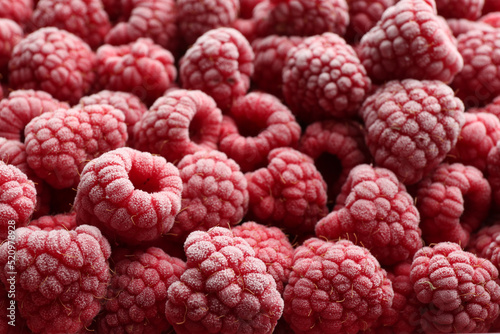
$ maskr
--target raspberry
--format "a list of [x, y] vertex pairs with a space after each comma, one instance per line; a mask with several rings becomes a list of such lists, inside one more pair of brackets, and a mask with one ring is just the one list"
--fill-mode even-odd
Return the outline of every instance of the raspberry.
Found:
[[335, 117], [340, 118], [353, 117], [371, 87], [371, 82], [354, 49], [350, 46], [340, 37], [332, 33], [324, 33], [323, 35], [306, 38], [303, 43], [293, 48], [288, 52], [282, 74], [283, 82], [283, 94], [287, 103], [298, 118], [309, 123], [316, 121]]
[[187, 268], [178, 281], [173, 283], [168, 290], [168, 298], [166, 306], [166, 316], [177, 334], [216, 333], [272, 333], [275, 326], [283, 311], [283, 300], [276, 288], [276, 284], [272, 276], [266, 272], [266, 264], [256, 257], [253, 249], [243, 238], [235, 237], [230, 230], [220, 227], [216, 227], [206, 232], [198, 231], [190, 233], [184, 245], [187, 258]]
[[214, 150], [209, 152], [201, 151], [184, 157], [177, 165], [183, 183], [182, 200], [182, 207], [170, 232], [178, 238], [185, 237], [191, 232], [197, 230], [208, 230], [216, 225], [225, 227], [235, 225], [241, 221], [248, 209], [249, 198], [246, 178], [235, 161], [229, 158], [223, 153]]
[[485, 23], [495, 28], [500, 28], [500, 12], [494, 12], [483, 16], [478, 20], [481, 23]]
[[61, 214], [53, 215], [54, 216], [49, 215], [43, 216], [33, 220], [29, 224], [30, 228], [31, 227], [35, 226], [44, 231], [49, 232], [53, 230], [73, 230], [77, 227], [76, 220], [76, 215], [73, 211], [72, 213]]
[[95, 59], [95, 55], [87, 44], [78, 37], [64, 30], [60, 30], [54, 27], [38, 29], [24, 38], [14, 47], [9, 65], [9, 83], [12, 89], [38, 89], [43, 90], [52, 95], [56, 99], [74, 104], [89, 91], [96, 75], [93, 70]]
[[164, 93], [177, 76], [177, 71], [174, 65], [174, 57], [169, 51], [153, 43], [152, 39], [142, 38], [138, 38], [135, 42], [125, 45], [116, 46], [106, 45], [101, 46], [97, 51], [96, 56], [97, 60], [96, 71], [97, 75], [96, 88], [99, 91], [104, 89], [121, 91], [133, 93], [147, 103], [152, 103]]
[[79, 174], [87, 162], [103, 153], [125, 145], [127, 138], [126, 127], [123, 113], [109, 105], [92, 105], [81, 108], [59, 109], [52, 112], [46, 112], [34, 118], [27, 125], [25, 129], [27, 162], [37, 176], [44, 180], [53, 187], [58, 189], [76, 187], [79, 181]]
[[32, 17], [33, 9], [33, 0], [0, 0], [0, 17], [10, 19], [14, 21], [24, 28], [27, 24], [28, 25]]
[[222, 119], [222, 113], [212, 98], [201, 91], [179, 90], [173, 91], [158, 99], [136, 124], [134, 130], [134, 144], [136, 149], [162, 155], [169, 161], [176, 163], [186, 155], [203, 150], [217, 149]]
[[156, 44], [174, 53], [177, 51], [179, 42], [178, 29], [176, 24], [177, 10], [175, 0], [133, 0], [127, 1], [132, 8], [126, 14], [128, 15], [122, 15], [120, 22], [114, 26], [106, 36], [105, 42], [114, 45], [119, 45], [131, 43], [142, 37], [149, 38], [153, 40]]
[[467, 110], [467, 112], [474, 113], [483, 113], [483, 112], [495, 115], [496, 117], [500, 119], [500, 96], [499, 96], [494, 99], [488, 104], [483, 107], [479, 108], [471, 108]]
[[181, 205], [182, 180], [176, 167], [169, 163], [164, 158], [145, 152], [140, 152], [130, 148], [120, 148], [104, 154], [88, 163], [83, 170], [74, 203], [74, 208], [77, 213], [77, 224], [91, 224], [97, 227], [112, 240], [119, 240], [120, 242], [133, 245], [155, 240], [170, 230]]
[[355, 121], [345, 120], [341, 122], [334, 120], [311, 123], [306, 129], [300, 140], [299, 146], [299, 150], [314, 159], [314, 163], [326, 182], [329, 202], [334, 202], [351, 169], [360, 164], [367, 163], [372, 159], [364, 141], [364, 136], [362, 125]]
[[462, 18], [474, 21], [478, 19], [481, 15], [485, 0], [461, 0], [457, 1], [451, 0], [435, 0], [438, 14], [446, 18]]
[[316, 222], [328, 213], [326, 205], [327, 198], [326, 191], [326, 184], [316, 168], [312, 159], [308, 156], [291, 148], [278, 148], [271, 151], [268, 156], [268, 166], [246, 174], [248, 182], [249, 198], [249, 218], [259, 223], [272, 225], [285, 228], [288, 233], [313, 233]]
[[186, 89], [199, 89], [210, 95], [216, 102], [219, 108], [223, 110], [229, 109], [233, 100], [246, 94], [250, 84], [250, 78], [253, 72], [253, 66], [254, 54], [250, 45], [243, 35], [233, 28], [218, 28], [209, 31], [202, 35], [187, 51], [180, 61], [179, 70], [182, 87]]
[[34, 184], [27, 176], [16, 167], [0, 161], [0, 192], [2, 195], [0, 198], [0, 242], [4, 241], [14, 229], [27, 225], [35, 208], [36, 202], [36, 192]]
[[447, 19], [446, 21], [451, 31], [455, 37], [457, 37], [462, 34], [466, 33], [472, 30], [477, 30], [494, 31], [493, 27], [485, 23], [477, 21], [472, 21], [464, 19]]
[[104, 38], [111, 29], [111, 24], [100, 0], [39, 0], [33, 13], [32, 21], [35, 27], [39, 28], [51, 26], [63, 29], [79, 37], [88, 44], [91, 48], [95, 49], [103, 44]]
[[0, 75], [3, 77], [8, 77], [8, 63], [11, 57], [12, 51], [15, 45], [17, 45], [22, 38], [24, 34], [22, 28], [15, 22], [9, 19], [4, 19], [0, 18]]
[[500, 294], [500, 287], [496, 281], [498, 277], [498, 271], [488, 260], [480, 258], [471, 253], [463, 251], [457, 243], [443, 242], [431, 247], [424, 247], [416, 253], [411, 266], [410, 280], [418, 300], [421, 304], [420, 310], [422, 314], [420, 324], [425, 332], [430, 333], [440, 332], [444, 333], [459, 332], [463, 333], [478, 332], [486, 332], [499, 314]]
[[235, 100], [228, 115], [223, 118], [220, 137], [219, 150], [227, 154], [229, 158], [234, 159], [244, 172], [253, 170], [265, 166], [267, 156], [272, 149], [280, 147], [296, 147], [302, 130], [290, 110], [274, 96], [266, 93], [252, 92]]
[[383, 310], [391, 306], [394, 294], [391, 283], [388, 279], [385, 271], [367, 249], [354, 245], [351, 241], [344, 240], [334, 243], [311, 237], [295, 250], [292, 267], [288, 283], [285, 287], [284, 295], [285, 307], [283, 316], [295, 333], [350, 333], [357, 333], [371, 327], [380, 316]]
[[437, 17], [433, 0], [402, 0], [384, 12], [380, 21], [367, 33], [361, 38], [359, 56], [370, 77], [375, 81], [411, 78], [422, 80], [440, 80], [447, 83], [452, 81], [454, 77], [463, 68], [463, 60], [455, 45], [455, 41], [446, 23]]
[[348, 2], [350, 19], [350, 23], [347, 34], [354, 40], [358, 40], [373, 27], [374, 27], [381, 18], [386, 9], [394, 5], [399, 0], [349, 0]]
[[45, 112], [51, 112], [61, 108], [65, 109], [69, 109], [68, 103], [60, 102], [55, 99], [49, 94], [43, 91], [29, 90], [18, 90], [10, 93], [8, 97], [0, 101], [0, 136], [13, 140], [24, 141], [24, 130], [26, 125], [34, 118]]
[[286, 235], [282, 231], [276, 227], [269, 227], [253, 222], [247, 222], [237, 226], [231, 229], [235, 236], [243, 238], [255, 250], [255, 256], [266, 264], [268, 273], [274, 278], [279, 292], [283, 293], [284, 287], [288, 282], [288, 278], [291, 268], [294, 250]]
[[248, 19], [252, 18], [253, 14], [253, 9], [254, 11], [255, 6], [264, 1], [265, 0], [239, 0], [240, 4], [240, 9], [239, 16], [244, 19]]
[[491, 186], [492, 202], [492, 208], [496, 210], [496, 209], [500, 204], [500, 142], [498, 142], [492, 148], [488, 154], [487, 159], [487, 168], [486, 173], [488, 182]]
[[465, 166], [459, 163], [452, 164], [441, 164], [427, 177], [417, 185], [416, 203], [421, 216], [420, 226], [423, 234], [424, 240], [429, 243], [434, 243], [448, 241], [459, 243], [463, 248], [468, 244], [470, 233], [478, 228], [483, 220], [487, 217], [491, 199], [491, 187], [478, 169], [471, 166]]
[[489, 260], [498, 270], [500, 267], [500, 226], [496, 220], [495, 225], [491, 226], [486, 226], [482, 228], [473, 235], [470, 240], [467, 250], [477, 255], [478, 257], [483, 258]]
[[131, 254], [127, 254], [126, 258], [117, 262], [114, 268], [115, 273], [111, 280], [107, 290], [107, 298], [103, 307], [103, 311], [98, 320], [98, 333], [109, 333], [160, 333], [170, 328], [170, 324], [166, 320], [164, 315], [168, 289], [171, 284], [178, 281], [185, 269], [185, 263], [177, 258], [171, 257], [159, 248], [151, 247], [143, 251], [136, 251]]
[[265, 0], [254, 8], [253, 16], [257, 22], [257, 32], [259, 36], [267, 36], [271, 34], [293, 36], [309, 36], [318, 35], [327, 32], [331, 32], [340, 35], [344, 34], [349, 23], [349, 15], [347, 2], [344, 0]]
[[192, 44], [202, 35], [208, 31], [216, 28], [229, 26], [235, 21], [238, 16], [239, 8], [239, 0], [177, 0], [178, 16], [177, 18], [180, 32], [183, 38], [188, 45]]
[[252, 77], [252, 81], [259, 89], [280, 97], [282, 96], [282, 88], [283, 84], [282, 79], [282, 73], [288, 51], [293, 47], [298, 45], [304, 40], [302, 37], [294, 36], [289, 37], [285, 36], [271, 35], [264, 38], [255, 39], [252, 43], [252, 48], [255, 55], [254, 65], [255, 69]]
[[485, 0], [483, 9], [482, 14], [487, 14], [487, 13], [500, 11], [500, 3], [496, 0]]
[[97, 228], [86, 225], [82, 225], [71, 231], [61, 230], [44, 231], [36, 227], [24, 227], [16, 229], [15, 236], [16, 243], [15, 248], [16, 263], [15, 268], [8, 262], [9, 256], [9, 243], [5, 243], [0, 246], [0, 262], [1, 266], [0, 277], [3, 283], [7, 284], [7, 279], [11, 277], [9, 273], [15, 270], [16, 291], [14, 295], [22, 317], [26, 319], [29, 328], [36, 333], [76, 333], [90, 324], [101, 308], [100, 300], [105, 297], [106, 289], [110, 279], [108, 260], [111, 252], [109, 244]]
[[407, 185], [416, 183], [443, 161], [448, 153], [456, 143], [465, 119], [463, 114], [464, 106], [460, 99], [456, 98], [452, 89], [440, 81], [419, 81], [411, 79], [400, 81], [392, 81], [385, 84], [365, 100], [359, 112], [365, 123], [365, 137], [366, 143], [377, 165], [389, 169], [395, 173], [401, 181]]

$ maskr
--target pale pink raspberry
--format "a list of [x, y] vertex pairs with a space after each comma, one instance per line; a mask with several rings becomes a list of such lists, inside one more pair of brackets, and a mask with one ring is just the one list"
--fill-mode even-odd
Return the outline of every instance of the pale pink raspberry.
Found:
[[8, 77], [8, 62], [10, 61], [12, 52], [15, 45], [16, 45], [20, 42], [24, 35], [23, 29], [19, 26], [16, 22], [9, 19], [0, 18], [0, 75], [5, 78]]

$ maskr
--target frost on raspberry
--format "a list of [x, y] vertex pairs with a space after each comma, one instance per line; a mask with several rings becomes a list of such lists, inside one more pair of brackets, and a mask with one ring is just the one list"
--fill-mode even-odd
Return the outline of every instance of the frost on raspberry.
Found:
[[17, 23], [9, 19], [0, 18], [0, 73], [4, 79], [8, 77], [8, 63], [11, 57], [12, 51], [15, 45], [17, 45], [24, 35], [23, 30]]
[[132, 245], [139, 244], [156, 240], [169, 231], [173, 225], [175, 216], [180, 210], [181, 202], [182, 182], [177, 168], [163, 158], [125, 147], [108, 152], [89, 162], [83, 169], [74, 204], [74, 208], [77, 214], [77, 224], [90, 224], [98, 227], [110, 240]]
[[77, 227], [76, 220], [76, 215], [75, 211], [70, 213], [65, 213], [53, 215], [48, 215], [42, 216], [36, 219], [31, 220], [29, 224], [30, 227], [35, 226], [45, 231], [58, 230], [64, 229], [65, 230], [72, 230]]
[[348, 3], [350, 19], [349, 26], [346, 34], [350, 40], [358, 41], [367, 32], [376, 25], [376, 24], [381, 18], [386, 9], [394, 5], [399, 0], [349, 0]]
[[166, 316], [177, 334], [193, 334], [210, 332], [223, 334], [240, 333], [271, 334], [283, 310], [283, 301], [272, 276], [266, 272], [266, 264], [256, 257], [253, 249], [243, 238], [235, 237], [230, 230], [222, 227], [216, 227], [206, 232], [196, 231], [191, 233], [186, 240], [184, 247], [187, 257], [186, 270], [182, 275], [179, 281], [174, 283], [169, 287], [166, 308]]

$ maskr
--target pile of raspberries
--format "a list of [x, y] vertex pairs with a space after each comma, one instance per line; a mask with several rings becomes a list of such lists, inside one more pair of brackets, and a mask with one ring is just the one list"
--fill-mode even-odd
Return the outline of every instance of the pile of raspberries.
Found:
[[328, 334], [499, 333], [500, 323], [500, 0], [0, 0], [0, 334]]

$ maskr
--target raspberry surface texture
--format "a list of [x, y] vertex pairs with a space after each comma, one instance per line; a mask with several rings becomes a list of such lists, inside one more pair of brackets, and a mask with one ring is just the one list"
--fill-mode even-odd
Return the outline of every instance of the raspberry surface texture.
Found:
[[419, 181], [445, 159], [447, 155], [457, 142], [461, 129], [466, 121], [463, 114], [464, 106], [461, 100], [455, 97], [453, 90], [442, 82], [438, 81], [419, 81], [412, 79], [407, 79], [402, 81], [391, 81], [382, 86], [373, 94], [365, 100], [359, 112], [364, 121], [365, 127], [365, 141], [377, 165], [392, 170], [405, 185], [413, 184]]
[[498, 221], [495, 221], [493, 226], [486, 226], [477, 231], [471, 238], [468, 246], [467, 250], [475, 254], [479, 257], [489, 260], [497, 269], [500, 269], [500, 225], [498, 225]]
[[376, 24], [381, 18], [386, 9], [394, 5], [399, 0], [349, 0], [348, 2], [350, 19], [350, 23], [347, 35], [355, 41], [361, 39], [361, 37], [376, 25]]
[[276, 284], [272, 276], [266, 272], [266, 264], [256, 257], [253, 249], [243, 238], [235, 237], [230, 230], [220, 227], [215, 227], [207, 232], [197, 231], [190, 233], [184, 245], [187, 258], [186, 269], [179, 281], [174, 283], [169, 287], [166, 308], [166, 317], [178, 334], [215, 333], [272, 333], [275, 326], [283, 311], [283, 300], [276, 288]]
[[72, 213], [68, 213], [53, 215], [46, 215], [30, 221], [29, 226], [31, 227], [35, 226], [44, 231], [48, 231], [49, 232], [53, 230], [67, 230], [67, 231], [75, 229], [77, 227], [76, 220], [76, 215], [73, 211]]
[[24, 35], [23, 29], [15, 22], [9, 19], [0, 18], [0, 74], [4, 77], [8, 77], [8, 66], [14, 46], [17, 45]]
[[0, 0], [0, 17], [10, 19], [14, 21], [23, 27], [29, 25], [29, 22], [32, 17], [34, 4], [33, 5], [33, 0]]
[[478, 19], [481, 15], [485, 0], [462, 0], [458, 1], [448, 0], [435, 0], [438, 14], [446, 18], [461, 18], [468, 19], [473, 21]]
[[129, 148], [120, 148], [104, 154], [88, 163], [83, 169], [74, 204], [78, 224], [91, 224], [98, 227], [112, 241], [117, 240], [124, 244], [139, 244], [156, 240], [169, 231], [173, 225], [175, 216], [179, 211], [181, 204], [182, 181], [177, 168], [163, 158]]

